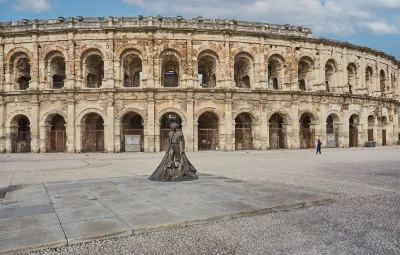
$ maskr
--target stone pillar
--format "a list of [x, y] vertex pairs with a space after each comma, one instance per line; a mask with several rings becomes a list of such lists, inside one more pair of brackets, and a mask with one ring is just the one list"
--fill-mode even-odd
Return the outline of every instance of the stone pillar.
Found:
[[[225, 145], [224, 147], [222, 143], [220, 147], [222, 149], [220, 150], [230, 151], [234, 151], [235, 149], [235, 144], [234, 140], [232, 141], [234, 138], [234, 129], [232, 129], [232, 122], [233, 124], [232, 115], [232, 102], [233, 102], [231, 93], [226, 93], [225, 96], [225, 133], [223, 133], [225, 138]], [[219, 129], [221, 130], [220, 132], [223, 130]]]
[[52, 82], [51, 71], [49, 67], [49, 63], [48, 63], [44, 61], [38, 61], [39, 72], [38, 83], [38, 89], [41, 90], [51, 89], [52, 87]]
[[325, 147], [327, 146], [327, 138], [326, 134], [327, 130], [326, 127], [327, 121], [326, 121], [328, 116], [326, 116], [327, 109], [327, 105], [326, 102], [321, 102], [320, 105], [320, 109], [319, 113], [320, 117], [320, 123], [318, 123], [319, 128], [318, 126], [319, 132], [318, 134], [316, 131], [317, 139], [319, 138], [323, 144], [322, 146]]
[[358, 134], [358, 147], [363, 147], [364, 143], [363, 138], [362, 140], [363, 134], [363, 124], [357, 124]]
[[252, 146], [253, 150], [261, 150], [261, 140], [260, 131], [261, 127], [260, 123], [252, 123]]
[[193, 133], [194, 131], [193, 146], [195, 148], [193, 148], [196, 153], [198, 150], [198, 123], [196, 122], [197, 123], [193, 123]]
[[269, 149], [269, 134], [268, 136], [269, 131], [268, 118], [267, 105], [266, 103], [262, 103], [260, 106], [260, 119], [261, 125], [260, 130], [260, 134], [261, 150], [265, 150]]
[[399, 126], [399, 117], [398, 110], [396, 109], [394, 110], [393, 121], [393, 140], [389, 141], [392, 143], [389, 145], [397, 145], [398, 140], [400, 140], [398, 136], [400, 131]]
[[76, 152], [80, 153], [81, 151], [82, 153], [82, 127], [81, 123], [76, 123], [76, 130], [75, 128], [76, 133], [75, 140]]
[[39, 126], [40, 104], [38, 100], [38, 96], [35, 94], [31, 96], [31, 112], [32, 110], [30, 127], [31, 137], [31, 150], [34, 154], [40, 152], [39, 137]]
[[231, 57], [230, 48], [230, 44], [229, 35], [225, 34], [224, 49], [225, 47], [225, 60], [224, 58], [225, 63], [222, 63], [222, 67], [226, 67], [225, 68], [224, 82], [223, 87], [228, 88], [236, 87], [233, 81], [234, 80], [232, 76], [233, 76], [232, 70], [233, 68], [231, 61], [230, 62]]
[[[147, 102], [147, 136], [146, 138], [148, 147], [144, 149], [147, 152], [151, 152], [158, 151], [154, 149], [156, 149], [156, 145], [158, 145], [158, 150], [159, 152], [160, 140], [159, 142], [160, 129], [159, 124], [160, 126], [159, 120], [155, 120], [155, 103], [154, 96], [153, 92], [149, 92]], [[158, 143], [156, 140], [156, 133], [157, 131]], [[157, 129], [154, 128], [156, 127]]]
[[105, 136], [105, 140], [107, 140], [107, 152], [111, 152], [112, 154], [115, 150], [114, 131], [115, 124], [114, 122], [115, 120], [114, 101], [114, 97], [113, 92], [109, 92], [108, 95], [107, 114], [107, 133]]
[[67, 144], [67, 152], [72, 153], [76, 152], [75, 149], [76, 134], [75, 133], [75, 101], [74, 94], [72, 93], [68, 93], [67, 106], [67, 124], [66, 128]]
[[265, 38], [260, 37], [260, 41], [259, 45], [260, 49], [260, 54], [258, 54], [259, 60], [259, 74], [260, 72], [259, 88], [264, 88], [264, 89], [268, 88], [268, 74], [266, 70], [266, 65], [268, 65], [264, 58], [265, 56]]
[[299, 117], [300, 119], [299, 112], [299, 100], [298, 102], [297, 100], [292, 102], [292, 114], [293, 118], [292, 129], [292, 134], [291, 138], [292, 142], [292, 149], [300, 148], [300, 135], [299, 137], [300, 132], [300, 128]]
[[[5, 101], [3, 98], [3, 96], [0, 96], [0, 153], [5, 153], [6, 151], [6, 132], [5, 128], [6, 122], [5, 124], [6, 118], [6, 106]], [[1, 49], [1, 44], [0, 47]]]
[[[350, 130], [349, 128], [350, 126], [349, 117], [350, 119], [349, 112], [346, 107], [342, 112], [342, 120], [343, 124], [342, 126], [342, 130], [340, 133], [340, 137], [342, 141], [343, 145], [343, 148], [348, 148], [350, 145], [349, 134]], [[359, 118], [361, 117], [360, 115]]]
[[46, 153], [47, 151], [47, 145], [46, 147], [48, 140], [48, 133], [51, 129], [51, 125], [50, 125], [46, 123], [40, 123], [40, 133], [39, 131], [40, 139], [40, 143], [39, 141], [40, 147], [40, 152], [42, 153]]
[[[116, 153], [120, 153], [122, 151], [121, 144], [121, 139], [125, 139], [122, 137], [121, 130], [122, 124], [120, 123], [115, 123], [114, 128], [114, 135], [115, 151]], [[144, 140], [144, 148], [146, 148], [146, 140]]]
[[4, 42], [2, 38], [0, 36], [0, 91], [4, 91], [6, 90], [5, 81], [5, 71], [4, 54]]
[[338, 147], [340, 148], [344, 148], [345, 146], [343, 133], [345, 132], [344, 128], [343, 123], [333, 123], [334, 128], [338, 129], [337, 130], [338, 140]]
[[185, 150], [189, 152], [194, 151], [194, 99], [192, 98], [193, 94], [192, 92], [188, 92], [187, 94], [187, 98], [186, 102], [187, 106], [187, 113], [186, 111], [187, 120], [186, 135], [185, 140], [186, 146]]
[[73, 89], [75, 86], [75, 79], [77, 78], [75, 75], [75, 48], [74, 33], [72, 32], [68, 32], [68, 40], [69, 38], [68, 45], [68, 59], [66, 63], [66, 82], [65, 87], [68, 89]]
[[31, 79], [29, 83], [29, 90], [37, 90], [39, 85], [39, 44], [37, 41], [37, 35], [33, 34], [35, 35], [32, 35], [32, 41], [34, 42], [33, 53], [33, 58], [31, 61]]
[[374, 141], [378, 144], [376, 145], [379, 145], [379, 141], [380, 142], [378, 138], [378, 131], [379, 129], [377, 116], [374, 116], [373, 132], [373, 137]]
[[[147, 65], [144, 69], [148, 72], [145, 74], [145, 78], [144, 82], [148, 88], [154, 88], [155, 86], [154, 67], [154, 39], [149, 39], [147, 42], [146, 52], [147, 56], [143, 56], [147, 59]], [[148, 34], [148, 38], [149, 37], [153, 35], [149, 34], [153, 32], [149, 32]], [[142, 63], [145, 64], [145, 62]]]

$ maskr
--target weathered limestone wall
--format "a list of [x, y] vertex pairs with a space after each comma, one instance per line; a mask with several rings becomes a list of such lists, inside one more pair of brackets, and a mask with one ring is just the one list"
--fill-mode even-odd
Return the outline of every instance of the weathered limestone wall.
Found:
[[[310, 29], [231, 21], [191, 20], [144, 18], [128, 18], [124, 20], [113, 18], [99, 20], [86, 18], [50, 22], [46, 21], [6, 23], [0, 24], [0, 151], [11, 151], [11, 134], [17, 130], [19, 117], [24, 115], [30, 120], [31, 152], [45, 152], [51, 120], [56, 114], [62, 116], [66, 123], [66, 145], [68, 153], [82, 151], [83, 120], [90, 113], [98, 113], [104, 119], [104, 150], [110, 152], [121, 152], [121, 125], [124, 115], [133, 112], [138, 113], [143, 119], [144, 135], [144, 150], [148, 152], [160, 151], [160, 122], [164, 114], [171, 112], [180, 116], [186, 140], [186, 150], [198, 151], [198, 120], [201, 114], [208, 112], [214, 113], [218, 120], [219, 150], [230, 151], [235, 150], [235, 119], [241, 113], [247, 113], [251, 119], [252, 148], [259, 150], [270, 149], [270, 118], [276, 112], [283, 118], [284, 148], [300, 148], [301, 117], [308, 115], [311, 121], [310, 126], [314, 133], [313, 139], [320, 138], [326, 146], [327, 116], [333, 117], [339, 147], [349, 147], [349, 118], [356, 115], [359, 147], [368, 139], [368, 116], [374, 116], [373, 137], [379, 146], [383, 143], [382, 130], [386, 130], [387, 145], [396, 144], [399, 131], [399, 73], [398, 62], [392, 57], [380, 52], [346, 43], [312, 38]], [[129, 55], [138, 56], [142, 62], [142, 79], [139, 87], [124, 87], [124, 74], [123, 65]], [[216, 79], [216, 87], [202, 88], [198, 78], [198, 62], [204, 55], [213, 61]], [[88, 71], [96, 67], [87, 65], [87, 59], [92, 56], [100, 57], [104, 63], [102, 73], [102, 86], [97, 88], [88, 88], [86, 78]], [[49, 64], [54, 57], [63, 57], [66, 77], [63, 89], [54, 89], [51, 80], [51, 68], [61, 70]], [[31, 74], [28, 90], [18, 90], [18, 77], [15, 71], [22, 55], [29, 59]], [[179, 87], [165, 88], [162, 83], [166, 63], [173, 60], [176, 65], [179, 76]], [[239, 88], [235, 81], [235, 70], [239, 58], [248, 65], [243, 68], [248, 75], [250, 88]], [[333, 71], [327, 90], [325, 69], [329, 63]], [[269, 76], [271, 72], [277, 75], [278, 87], [274, 88]], [[298, 78], [305, 78], [305, 91], [300, 90]], [[372, 76], [366, 79], [370, 69]]]

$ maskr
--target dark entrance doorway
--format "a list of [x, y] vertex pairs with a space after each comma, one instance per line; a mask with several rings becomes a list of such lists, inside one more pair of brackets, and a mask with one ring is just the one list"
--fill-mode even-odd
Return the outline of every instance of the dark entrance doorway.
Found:
[[162, 117], [161, 121], [160, 130], [160, 151], [166, 151], [168, 148], [168, 137], [169, 133], [171, 130], [170, 126], [173, 122], [179, 125], [178, 130], [182, 130], [182, 121], [180, 117], [177, 114], [173, 113], [167, 113]]
[[300, 135], [299, 133], [300, 141], [300, 148], [311, 148], [315, 147], [315, 133], [313, 129], [311, 127], [311, 116], [306, 113], [305, 113], [301, 116], [300, 121]]
[[85, 117], [84, 121], [82, 139], [82, 145], [83, 152], [103, 152], [105, 147], [104, 146], [104, 120], [99, 114], [95, 113], [90, 113]]
[[358, 130], [357, 126], [358, 122], [358, 118], [356, 115], [352, 115], [349, 120], [349, 147], [358, 147]]
[[284, 121], [282, 117], [277, 113], [274, 113], [271, 117], [269, 121], [269, 139], [270, 149], [284, 149], [285, 147], [285, 139], [286, 141], [285, 133], [283, 127]]
[[374, 135], [373, 133], [375, 121], [374, 117], [371, 115], [369, 116], [368, 117], [368, 141], [374, 141]]
[[214, 113], [210, 112], [205, 112], [199, 117], [198, 122], [198, 150], [218, 150], [219, 142], [218, 117]]
[[328, 148], [332, 148], [339, 147], [338, 130], [335, 126], [334, 128], [334, 117], [331, 115], [330, 114], [327, 118], [326, 125], [326, 134], [327, 146]]
[[121, 152], [144, 152], [144, 137], [143, 118], [139, 114], [131, 112], [125, 115], [122, 121], [121, 140]]
[[386, 136], [386, 131], [384, 128], [382, 131], [382, 146], [386, 146], [387, 145]]
[[251, 150], [253, 149], [252, 142], [252, 120], [249, 114], [247, 113], [240, 113], [235, 119], [235, 149], [238, 150]]
[[66, 146], [66, 126], [65, 128], [66, 123], [63, 117], [62, 116], [57, 114], [52, 119], [50, 123], [51, 127], [47, 132], [47, 146], [46, 151], [49, 152], [65, 152]]
[[26, 116], [22, 115], [15, 117], [16, 118], [13, 122], [15, 123], [16, 127], [12, 128], [15, 129], [11, 132], [10, 136], [11, 142], [11, 152], [14, 153], [24, 153], [31, 152], [31, 139], [30, 124], [29, 120]]

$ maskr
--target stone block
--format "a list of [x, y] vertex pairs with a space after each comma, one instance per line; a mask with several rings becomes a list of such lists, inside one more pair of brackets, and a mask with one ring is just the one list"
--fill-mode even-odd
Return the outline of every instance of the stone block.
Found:
[[110, 210], [103, 206], [99, 206], [101, 207], [91, 207], [87, 208], [69, 209], [70, 208], [62, 209], [56, 209], [57, 214], [61, 223], [66, 223], [91, 220], [111, 217], [115, 216], [115, 214], [110, 211]]
[[91, 220], [62, 224], [62, 226], [65, 232], [65, 235], [68, 241], [68, 245], [87, 242], [96, 240], [119, 237], [125, 236], [132, 235], [132, 229], [117, 217], [109, 217], [106, 218]]

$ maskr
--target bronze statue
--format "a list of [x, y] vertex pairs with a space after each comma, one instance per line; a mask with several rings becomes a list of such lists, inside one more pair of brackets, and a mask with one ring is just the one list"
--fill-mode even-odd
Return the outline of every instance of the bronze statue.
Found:
[[[197, 171], [187, 158], [185, 152], [185, 142], [183, 134], [180, 130], [177, 130], [179, 124], [173, 123], [170, 126], [172, 130], [169, 134], [168, 139], [168, 148], [165, 155], [160, 164], [155, 171], [149, 178], [149, 180], [156, 181], [187, 181], [199, 179], [196, 174]], [[182, 146], [182, 152], [181, 149], [181, 144]]]

